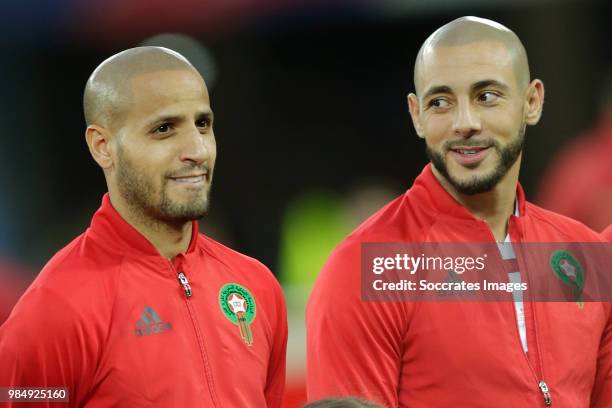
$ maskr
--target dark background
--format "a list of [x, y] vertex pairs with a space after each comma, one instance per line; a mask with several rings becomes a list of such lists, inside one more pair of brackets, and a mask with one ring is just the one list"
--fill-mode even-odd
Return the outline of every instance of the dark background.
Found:
[[216, 63], [217, 80], [211, 90], [219, 154], [212, 199], [211, 219], [225, 231], [221, 235], [235, 247], [276, 268], [279, 226], [287, 202], [305, 190], [318, 187], [342, 194], [350, 187], [363, 181], [390, 180], [405, 190], [426, 162], [422, 143], [416, 136], [407, 111], [405, 95], [412, 90], [412, 67], [419, 45], [437, 27], [461, 15], [475, 15], [494, 19], [516, 31], [527, 49], [533, 76], [542, 79], [547, 87], [543, 120], [534, 128], [529, 128], [521, 178], [529, 197], [534, 195], [538, 179], [562, 143], [591, 125], [597, 114], [600, 80], [610, 61], [611, 7], [603, 1], [401, 1], [359, 2], [333, 1], [301, 1], [291, 5], [278, 1], [185, 1], [179, 2], [143, 1], [123, 2], [114, 1], [100, 2], [3, 2], [0, 76], [2, 83], [0, 110], [3, 119], [0, 170], [0, 245], [5, 253], [36, 268], [86, 227], [106, 188], [102, 173], [91, 158], [85, 143], [81, 100], [84, 83], [93, 69], [107, 57], [161, 32], [177, 32], [191, 35], [208, 48]]

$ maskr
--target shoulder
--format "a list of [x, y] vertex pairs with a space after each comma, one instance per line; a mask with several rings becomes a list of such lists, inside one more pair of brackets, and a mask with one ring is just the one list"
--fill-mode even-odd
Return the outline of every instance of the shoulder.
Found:
[[612, 242], [612, 224], [611, 224], [601, 233], [608, 241]]
[[278, 295], [282, 294], [282, 289], [277, 279], [268, 267], [258, 260], [254, 258], [236, 251], [203, 234], [199, 234], [198, 247], [224, 268], [230, 276], [239, 279], [245, 279], [250, 282], [258, 283], [258, 286], [264, 286], [272, 288]]
[[109, 289], [107, 285], [112, 285], [123, 261], [123, 254], [106, 246], [100, 245], [86, 232], [77, 237], [70, 243], [60, 250], [48, 261], [32, 284], [30, 289], [37, 288], [64, 294], [70, 294], [70, 299], [91, 303], [93, 299], [98, 298]]
[[[389, 203], [358, 227], [334, 249], [318, 275], [308, 300], [306, 311], [307, 330], [311, 350], [316, 345], [330, 344], [340, 337], [349, 340], [350, 346], [360, 345], [362, 341], [372, 344], [392, 344], [384, 338], [383, 333], [391, 334], [394, 345], [400, 344], [401, 335], [412, 315], [413, 306], [403, 302], [374, 302], [364, 301], [362, 297], [363, 283], [362, 257], [364, 244], [378, 242], [399, 242], [412, 239], [411, 234], [418, 236], [410, 222], [411, 217], [405, 214], [406, 206], [404, 195]], [[335, 358], [341, 355], [360, 354], [354, 350], [343, 351], [339, 351]], [[321, 350], [313, 353], [318, 354]]]
[[566, 216], [547, 210], [532, 203], [527, 202], [526, 207], [531, 223], [530, 227], [542, 240], [555, 241], [559, 240], [571, 242], [572, 241], [576, 242], [580, 241], [587, 242], [605, 242], [605, 238], [582, 223]]
[[16, 327], [23, 326], [24, 330], [36, 333], [34, 329], [38, 323], [61, 335], [61, 331], [71, 329], [83, 332], [93, 330], [106, 330], [110, 317], [116, 291], [117, 276], [121, 262], [121, 255], [105, 253], [104, 249], [97, 247], [85, 233], [76, 238], [53, 256], [42, 269], [17, 303], [9, 318], [20, 323], [11, 323]]
[[51, 285], [39, 285], [30, 288], [19, 301], [6, 321], [0, 328], [0, 366], [6, 367], [6, 371], [0, 369], [0, 381], [8, 384], [49, 386], [62, 385], [70, 388], [71, 398], [78, 402], [89, 390], [96, 366], [105, 344], [108, 324], [105, 313], [93, 313], [89, 305], [96, 300], [75, 302], [75, 292], [61, 291]]
[[411, 215], [407, 216], [408, 194], [403, 194], [387, 204], [361, 224], [334, 248], [317, 277], [310, 298], [312, 304], [312, 299], [330, 299], [337, 290], [341, 289], [349, 303], [359, 300], [361, 295], [361, 264], [362, 248], [364, 244], [372, 242], [399, 242], [409, 240], [415, 229], [410, 221]]
[[236, 267], [245, 268], [259, 275], [264, 278], [269, 276], [274, 277], [268, 267], [256, 259], [232, 249], [217, 241], [203, 234], [200, 233], [198, 243], [199, 247], [219, 262], [231, 267]]
[[8, 366], [20, 373], [24, 379], [41, 377], [52, 382], [59, 381], [64, 384], [73, 384], [69, 379], [75, 380], [78, 376], [93, 372], [97, 358], [103, 349], [108, 330], [110, 318], [110, 306], [107, 310], [99, 307], [100, 303], [96, 296], [97, 292], [75, 286], [63, 287], [54, 283], [50, 278], [49, 283], [45, 280], [35, 281], [17, 303], [7, 320], [0, 328], [0, 359], [4, 359]]

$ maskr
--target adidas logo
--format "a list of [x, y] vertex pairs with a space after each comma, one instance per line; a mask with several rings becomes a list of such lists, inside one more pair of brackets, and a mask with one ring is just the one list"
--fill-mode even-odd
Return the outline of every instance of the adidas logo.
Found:
[[135, 334], [137, 336], [143, 336], [153, 334], [158, 334], [172, 329], [172, 326], [170, 322], [162, 322], [158, 314], [149, 306], [145, 306], [140, 318], [136, 323]]

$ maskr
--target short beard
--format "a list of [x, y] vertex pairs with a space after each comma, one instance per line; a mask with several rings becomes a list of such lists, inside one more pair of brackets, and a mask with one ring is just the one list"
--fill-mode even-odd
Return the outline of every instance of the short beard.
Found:
[[[491, 173], [480, 177], [474, 176], [466, 181], [457, 180], [449, 173], [448, 168], [444, 159], [444, 155], [433, 150], [426, 144], [426, 153], [435, 168], [449, 183], [458, 192], [465, 195], [475, 195], [491, 191], [504, 177], [517, 160], [524, 148], [525, 125], [523, 125], [517, 137], [507, 145], [503, 147], [495, 140], [492, 141], [492, 146], [496, 151], [500, 158], [497, 165]], [[443, 151], [446, 152], [450, 150], [450, 141], [443, 146]], [[469, 146], [470, 143], [468, 138], [462, 145]]]
[[[187, 203], [178, 203], [172, 200], [167, 194], [168, 174], [163, 175], [160, 188], [159, 197], [155, 197], [153, 181], [145, 176], [146, 171], [139, 169], [131, 160], [127, 158], [122, 147], [118, 147], [117, 182], [119, 193], [124, 197], [133, 214], [143, 219], [156, 220], [170, 224], [180, 226], [190, 221], [202, 218], [208, 212], [209, 201], [208, 197], [209, 191], [205, 192], [203, 197]], [[185, 173], [192, 170], [198, 166], [193, 166], [181, 170]]]

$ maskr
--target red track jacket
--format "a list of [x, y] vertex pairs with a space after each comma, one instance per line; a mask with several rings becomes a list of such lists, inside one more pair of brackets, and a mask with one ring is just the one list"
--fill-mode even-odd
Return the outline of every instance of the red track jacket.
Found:
[[236, 252], [199, 233], [195, 221], [190, 247], [171, 262], [161, 256], [153, 246], [115, 211], [106, 195], [88, 230], [54, 256], [17, 304], [7, 321], [0, 329], [0, 387], [69, 387], [70, 404], [35, 404], [31, 406], [86, 407], [281, 407], [284, 388], [287, 329], [285, 302], [280, 285], [265, 266], [253, 259]]
[[[513, 302], [412, 303], [406, 302], [361, 302], [361, 242], [495, 242], [486, 223], [475, 218], [442, 188], [428, 165], [408, 192], [390, 203], [369, 219], [336, 248], [318, 278], [307, 307], [308, 370], [307, 387], [309, 401], [330, 396], [358, 396], [392, 406], [420, 408], [451, 407], [502, 407], [506, 408], [545, 407], [545, 400], [538, 382], [546, 380], [554, 408], [612, 407], [612, 316], [610, 303], [587, 303], [580, 310], [575, 303], [525, 302], [526, 325], [529, 353], [524, 353], [520, 342]], [[512, 216], [509, 222], [509, 232], [513, 242], [602, 242], [601, 237], [576, 221], [544, 210], [526, 202], [519, 185], [517, 191], [520, 217]]]
[[612, 242], [612, 225], [611, 225], [602, 232], [602, 235], [610, 241]]

